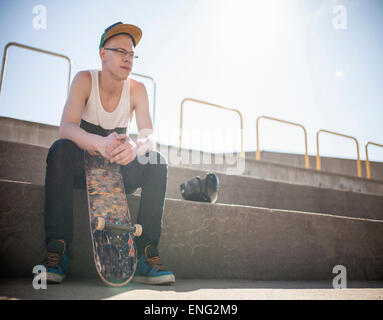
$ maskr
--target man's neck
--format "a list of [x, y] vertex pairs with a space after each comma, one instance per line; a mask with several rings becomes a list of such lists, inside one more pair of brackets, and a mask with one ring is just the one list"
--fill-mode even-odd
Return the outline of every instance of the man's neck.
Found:
[[123, 85], [123, 80], [118, 79], [106, 70], [101, 70], [100, 75], [99, 82], [100, 80], [100, 87], [102, 91], [109, 95], [112, 95], [120, 92]]

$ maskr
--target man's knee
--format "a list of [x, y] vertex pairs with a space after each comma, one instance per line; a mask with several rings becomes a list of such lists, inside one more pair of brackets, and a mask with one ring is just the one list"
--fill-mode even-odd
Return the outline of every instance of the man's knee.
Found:
[[54, 142], [50, 148], [47, 157], [46, 161], [47, 163], [51, 161], [53, 160], [51, 159], [57, 158], [61, 159], [77, 151], [75, 150], [78, 149], [77, 145], [72, 141], [68, 139], [59, 139]]
[[143, 165], [148, 164], [156, 165], [158, 164], [163, 166], [161, 167], [168, 167], [168, 162], [164, 155], [158, 151], [154, 150], [153, 150], [143, 155], [137, 156], [137, 161], [141, 164]]

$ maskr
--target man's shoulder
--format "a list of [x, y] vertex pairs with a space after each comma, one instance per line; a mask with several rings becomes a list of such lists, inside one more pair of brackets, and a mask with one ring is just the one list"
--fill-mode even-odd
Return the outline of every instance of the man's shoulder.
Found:
[[91, 81], [91, 77], [90, 70], [81, 70], [80, 72], [79, 70], [75, 76], [78, 80], [87, 82]]
[[87, 91], [91, 88], [92, 82], [91, 76], [89, 70], [84, 70], [77, 72], [77, 73], [73, 79], [73, 83], [77, 84], [75, 85]]
[[147, 95], [146, 88], [144, 84], [144, 83], [138, 81], [131, 78], [129, 78], [130, 80], [130, 93], [131, 99], [132, 109], [136, 109], [136, 107], [141, 105], [143, 101], [147, 101]]
[[134, 91], [136, 93], [141, 92], [141, 93], [146, 90], [144, 83], [138, 81], [134, 79], [130, 78], [130, 85], [131, 91]]

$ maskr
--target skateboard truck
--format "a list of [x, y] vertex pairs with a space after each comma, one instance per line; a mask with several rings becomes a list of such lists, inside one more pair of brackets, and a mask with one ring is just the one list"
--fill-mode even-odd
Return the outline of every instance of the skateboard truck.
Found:
[[129, 226], [111, 223], [106, 221], [105, 218], [101, 217], [97, 217], [95, 226], [96, 230], [100, 230], [101, 231], [105, 229], [113, 230], [117, 231], [133, 233], [134, 236], [137, 237], [141, 236], [142, 232], [142, 227], [140, 224], [136, 224], [133, 226]]

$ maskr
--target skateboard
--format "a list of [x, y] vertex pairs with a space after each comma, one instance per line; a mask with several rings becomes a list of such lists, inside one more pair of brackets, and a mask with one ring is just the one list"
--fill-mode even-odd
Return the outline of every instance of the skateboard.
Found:
[[137, 259], [136, 253], [135, 237], [141, 235], [142, 231], [141, 225], [132, 225], [123, 181], [119, 164], [112, 163], [97, 152], [92, 152], [84, 151], [84, 158], [87, 192], [89, 217], [94, 261], [97, 271], [101, 279], [107, 284], [111, 286], [117, 287], [126, 285], [132, 278], [136, 269]]

